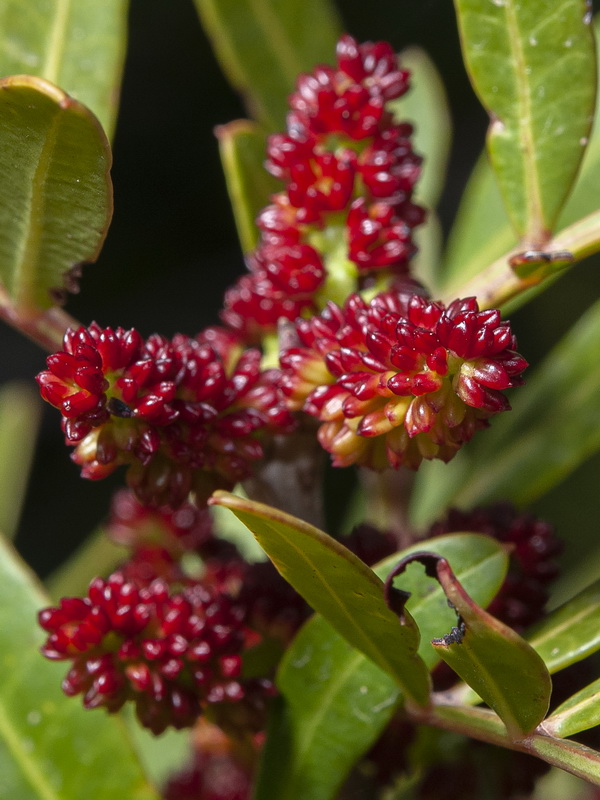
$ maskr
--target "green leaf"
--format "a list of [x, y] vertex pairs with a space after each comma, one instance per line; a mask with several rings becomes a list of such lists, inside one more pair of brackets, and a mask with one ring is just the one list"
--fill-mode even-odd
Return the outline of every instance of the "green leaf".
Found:
[[424, 156], [421, 176], [415, 188], [415, 200], [431, 208], [435, 208], [444, 186], [452, 137], [452, 122], [446, 94], [442, 80], [432, 60], [425, 51], [417, 47], [410, 47], [399, 54], [400, 65], [411, 72], [410, 89], [406, 94], [388, 104], [396, 122], [409, 122], [414, 125], [413, 144], [415, 152]]
[[41, 409], [39, 395], [29, 384], [21, 383], [15, 381], [4, 385], [0, 390], [0, 529], [10, 539], [14, 538], [18, 524], [32, 461]]
[[135, 750], [146, 774], [153, 785], [163, 787], [172, 776], [189, 769], [190, 763], [193, 759], [192, 737], [190, 729], [176, 730], [170, 727], [158, 737], [152, 734], [150, 730], [141, 726], [135, 714], [133, 707], [125, 706], [121, 712], [121, 716]]
[[194, 0], [197, 10], [223, 69], [233, 87], [241, 93], [252, 116], [271, 130], [283, 129], [287, 110], [287, 97], [294, 88], [299, 73], [309, 71], [318, 63], [334, 63], [336, 44], [341, 28], [333, 5], [326, 0]]
[[0, 76], [27, 74], [43, 78], [59, 86], [66, 92], [91, 109], [110, 137], [114, 129], [119, 99], [119, 87], [125, 54], [128, 4], [127, 0], [78, 0], [74, 3], [67, 0], [27, 0], [26, 4], [19, 0], [4, 0], [0, 7]]
[[450, 233], [440, 279], [446, 292], [458, 297], [462, 296], [461, 285], [473, 278], [486, 267], [511, 249], [516, 243], [516, 238], [510, 224], [494, 174], [489, 164], [487, 154], [483, 153], [477, 162], [464, 192], [457, 216]]
[[476, 92], [491, 117], [487, 140], [490, 156], [511, 221], [518, 235], [531, 246], [542, 245], [547, 240], [576, 176], [592, 123], [596, 91], [594, 42], [591, 26], [591, 13], [585, 0], [567, 0], [558, 5], [550, 0], [535, 4], [509, 0], [494, 3], [487, 0], [455, 0], [464, 59]]
[[360, 650], [394, 678], [405, 693], [422, 706], [428, 702], [429, 678], [425, 665], [416, 653], [419, 643], [419, 633], [413, 619], [408, 614], [402, 626], [383, 600], [383, 584], [371, 569], [340, 543], [307, 523], [271, 507], [219, 491], [213, 495], [210, 502], [228, 507], [248, 527], [284, 578], [299, 592], [316, 611], [320, 612], [351, 645]]
[[460, 453], [449, 468], [444, 465], [424, 465], [417, 479], [413, 503], [413, 521], [418, 525], [428, 524], [450, 504], [468, 507], [505, 498], [519, 505], [527, 505], [557, 484], [591, 455], [600, 448], [600, 430], [597, 421], [600, 411], [600, 371], [596, 368], [600, 357], [600, 301], [597, 301], [548, 355], [533, 376], [527, 378], [527, 385], [524, 390], [517, 389], [511, 396], [512, 410], [492, 421], [490, 430], [481, 434]]
[[447, 560], [437, 555], [423, 551], [404, 558], [388, 577], [386, 588], [391, 587], [391, 579], [402, 574], [411, 560], [423, 564], [428, 575], [437, 579], [442, 587], [450, 605], [456, 612], [459, 622], [446, 635], [432, 640], [432, 644], [446, 663], [497, 713], [504, 723], [511, 738], [519, 739], [534, 729], [544, 717], [548, 709], [552, 685], [549, 674], [542, 659], [530, 645], [510, 628], [486, 612], [473, 601], [454, 574]]
[[529, 642], [543, 659], [549, 671], [554, 673], [582, 660], [600, 649], [600, 579], [554, 611], [534, 628], [527, 636]]
[[[460, 287], [480, 272], [483, 268], [511, 250], [516, 243], [516, 237], [511, 228], [497, 183], [485, 152], [479, 160], [468, 183], [458, 214], [450, 235], [443, 270], [445, 291], [449, 294], [461, 295]], [[600, 104], [597, 104], [592, 133], [586, 150], [578, 179], [560, 217], [559, 227], [564, 227], [573, 223], [597, 209], [597, 188], [600, 177]], [[600, 16], [596, 16], [593, 27], [597, 41], [600, 30]], [[600, 62], [596, 65], [600, 72]]]
[[33, 310], [48, 308], [72, 285], [80, 264], [96, 259], [104, 240], [112, 213], [112, 186], [109, 173], [111, 158], [108, 142], [97, 120], [86, 108], [46, 81], [25, 75], [0, 80], [0, 171], [3, 177], [0, 199], [0, 279], [16, 308]]
[[562, 738], [574, 735], [600, 724], [600, 679], [597, 679], [561, 704], [544, 723], [544, 728], [550, 735]]
[[322, 617], [318, 615], [302, 628], [284, 659], [279, 672], [278, 686], [285, 701], [277, 704], [271, 717], [254, 800], [295, 800], [304, 796], [316, 800], [327, 800], [334, 796], [352, 766], [377, 738], [396, 710], [400, 697], [397, 683], [361, 653], [353, 649]]
[[452, 137], [452, 123], [446, 95], [442, 80], [434, 64], [425, 51], [417, 47], [411, 47], [399, 54], [400, 64], [411, 71], [410, 91], [388, 104], [397, 122], [409, 122], [414, 125], [413, 143], [415, 151], [424, 156], [421, 176], [415, 188], [415, 201], [429, 209], [425, 223], [415, 230], [415, 240], [418, 247], [418, 252], [412, 263], [413, 274], [433, 291], [439, 279], [439, 268], [443, 237], [440, 225], [434, 210], [444, 186]]
[[238, 120], [216, 128], [215, 133], [218, 139], [220, 155], [237, 229], [243, 252], [248, 253], [256, 247], [260, 235], [255, 221], [259, 213], [269, 202], [270, 196], [282, 188], [282, 184], [267, 172], [264, 166], [266, 154], [266, 137], [260, 126], [248, 120]]
[[[328, 800], [335, 795], [340, 784], [355, 762], [376, 740], [401, 701], [395, 681], [360, 652], [351, 648], [323, 617], [316, 615], [302, 629], [285, 655], [279, 670], [278, 685], [286, 702], [272, 719], [262, 762], [255, 800], [295, 800], [300, 797], [309, 797], [313, 800]], [[476, 534], [453, 534], [428, 541], [427, 546], [449, 559], [472, 596], [485, 605], [492, 599], [504, 579], [509, 557], [495, 540]], [[418, 567], [406, 572], [404, 586], [411, 594], [407, 606], [423, 633], [420, 649], [423, 659], [430, 668], [440, 659], [426, 637], [432, 638], [442, 626], [451, 624], [454, 616], [440, 587], [434, 587]], [[403, 554], [395, 554], [374, 569], [384, 579]], [[423, 549], [420, 541], [403, 553], [408, 553]]]
[[36, 623], [37, 610], [48, 604], [33, 577], [10, 548], [0, 539], [0, 722], [0, 796], [14, 800], [80, 800], [83, 790], [86, 800], [104, 800], [111, 797], [125, 797], [134, 800], [159, 800], [145, 779], [121, 720], [98, 711], [84, 711], [78, 698], [66, 698], [59, 687], [68, 668], [65, 664], [45, 661], [38, 650], [45, 636]]

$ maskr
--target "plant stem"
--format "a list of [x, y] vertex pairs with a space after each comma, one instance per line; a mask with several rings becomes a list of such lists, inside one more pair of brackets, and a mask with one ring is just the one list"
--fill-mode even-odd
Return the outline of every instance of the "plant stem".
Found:
[[513, 740], [508, 736], [505, 726], [497, 715], [489, 709], [451, 705], [447, 705], [443, 695], [434, 695], [434, 700], [439, 701], [428, 708], [423, 708], [407, 703], [406, 712], [411, 721], [432, 726], [457, 733], [489, 743], [536, 756], [549, 763], [586, 780], [595, 786], [600, 786], [600, 753], [576, 742], [552, 737], [546, 734], [542, 724], [534, 731], [522, 740]]
[[54, 307], [44, 311], [27, 311], [22, 308], [18, 308], [13, 305], [7, 292], [0, 287], [0, 318], [32, 340], [48, 352], [54, 352], [61, 349], [65, 332], [70, 327], [79, 327], [79, 323], [67, 313], [60, 308]]
[[458, 297], [476, 296], [481, 309], [496, 308], [504, 305], [524, 292], [555, 278], [563, 271], [584, 258], [600, 251], [600, 209], [564, 229], [549, 241], [544, 250], [544, 254], [571, 253], [572, 261], [561, 259], [545, 263], [542, 257], [538, 267], [526, 276], [519, 276], [510, 263], [511, 258], [523, 251], [524, 247], [517, 247], [505, 254], [479, 273], [471, 280], [459, 287], [451, 287], [444, 292], [443, 300], [450, 302]]
[[325, 527], [322, 489], [325, 453], [319, 444], [315, 434], [315, 427], [312, 420], [303, 418], [298, 429], [288, 435], [276, 436], [266, 445], [264, 460], [258, 464], [252, 476], [243, 482], [243, 486], [249, 498], [273, 506], [308, 522], [321, 530]]
[[413, 543], [417, 537], [409, 523], [408, 512], [411, 493], [415, 477], [415, 473], [407, 469], [394, 470], [390, 469], [379, 472], [364, 468], [360, 468], [359, 475], [365, 495], [368, 499], [364, 521], [384, 531], [390, 531], [395, 535], [399, 549], [404, 549]]

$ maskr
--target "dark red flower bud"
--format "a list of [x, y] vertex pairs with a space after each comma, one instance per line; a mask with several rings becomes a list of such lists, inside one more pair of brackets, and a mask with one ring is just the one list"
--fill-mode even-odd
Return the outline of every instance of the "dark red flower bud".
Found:
[[[154, 334], [145, 343], [135, 331], [102, 329], [95, 325], [65, 334], [65, 351], [48, 358], [48, 370], [37, 376], [43, 396], [62, 411], [67, 442], [76, 446], [72, 459], [81, 466], [83, 477], [102, 479], [122, 463], [129, 466], [127, 481], [144, 504], [178, 506], [193, 490], [201, 503], [216, 488], [229, 488], [250, 474], [253, 461], [262, 457], [261, 435], [290, 430], [294, 423], [279, 395], [275, 371], [261, 371], [258, 350], [241, 351], [239, 337], [210, 330], [194, 339], [178, 334], [171, 340]], [[299, 271], [311, 271], [301, 264]]]
[[343, 309], [331, 303], [321, 316], [298, 322], [296, 328], [303, 347], [291, 347], [281, 355], [283, 392], [290, 398], [290, 408], [301, 409], [322, 421], [318, 440], [331, 453], [336, 467], [359, 463], [377, 469], [405, 465], [416, 469], [423, 458], [450, 460], [464, 442], [494, 414], [510, 406], [500, 390], [519, 385], [526, 362], [512, 348], [517, 345], [508, 325], [496, 311], [480, 312], [474, 298], [454, 302], [447, 308], [414, 293], [379, 294], [368, 304], [356, 295], [349, 298]]
[[63, 689], [68, 695], [82, 694], [85, 708], [103, 706], [110, 712], [118, 711], [127, 700], [134, 701], [139, 721], [158, 735], [169, 725], [180, 728], [192, 725], [205, 707], [214, 702], [230, 702], [244, 697], [244, 684], [240, 682], [241, 652], [246, 640], [242, 622], [243, 612], [226, 595], [213, 593], [198, 585], [176, 594], [171, 593], [166, 583], [158, 580], [146, 586], [126, 581], [122, 574], [114, 573], [105, 581], [99, 578], [92, 581], [86, 598], [63, 598], [58, 607], [43, 610], [39, 616], [40, 624], [49, 634], [41, 652], [52, 660], [71, 660], [73, 664], [63, 683]]

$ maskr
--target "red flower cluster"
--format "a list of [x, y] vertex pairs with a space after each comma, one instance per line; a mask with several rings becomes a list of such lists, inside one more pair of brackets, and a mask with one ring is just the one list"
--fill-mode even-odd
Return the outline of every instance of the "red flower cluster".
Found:
[[368, 304], [358, 295], [350, 296], [342, 309], [331, 302], [321, 316], [295, 323], [301, 346], [290, 347], [281, 355], [282, 387], [292, 409], [301, 409], [322, 421], [318, 436], [322, 446], [332, 454], [334, 467], [358, 463], [376, 469], [404, 465], [416, 469], [424, 458], [450, 460], [461, 446], [496, 413], [510, 408], [502, 390], [522, 384], [520, 375], [528, 363], [515, 351], [516, 343], [508, 322], [502, 322], [498, 310], [480, 311], [474, 298], [453, 301], [448, 307], [413, 293], [380, 293]]
[[157, 580], [142, 589], [116, 572], [105, 581], [97, 577], [90, 585], [87, 598], [62, 598], [58, 607], [44, 609], [39, 616], [40, 625], [50, 634], [41, 651], [47, 658], [55, 660], [72, 660], [73, 664], [63, 682], [63, 689], [67, 695], [83, 694], [85, 708], [105, 707], [110, 712], [118, 711], [129, 699], [135, 703], [137, 716], [142, 724], [158, 735], [169, 725], [180, 728], [192, 725], [204, 707], [210, 704], [238, 701], [244, 697], [245, 691], [240, 676], [245, 635], [242, 623], [243, 612], [225, 595], [212, 594], [198, 584], [173, 595], [165, 582]]
[[563, 544], [556, 536], [552, 526], [530, 514], [517, 511], [510, 503], [499, 503], [491, 506], [476, 508], [466, 513], [452, 508], [443, 520], [434, 523], [429, 532], [430, 537], [453, 532], [468, 531], [480, 532], [512, 546], [509, 570], [504, 583], [488, 609], [490, 613], [520, 632], [530, 625], [542, 618], [548, 597], [547, 587], [558, 575], [558, 565], [555, 559], [562, 552]]
[[[215, 536], [210, 512], [206, 509], [200, 510], [188, 501], [175, 511], [168, 508], [149, 508], [142, 506], [128, 490], [121, 490], [114, 496], [107, 533], [113, 541], [130, 548], [130, 558], [121, 566], [120, 573], [138, 585], [159, 578], [173, 586], [192, 586], [200, 582], [203, 587], [212, 592], [224, 593], [233, 598], [245, 625], [260, 637], [276, 639], [287, 645], [310, 613], [310, 609], [302, 598], [279, 574], [270, 561], [248, 564], [233, 544]], [[185, 555], [194, 555], [202, 561], [201, 573], [190, 576], [185, 569]]]
[[178, 334], [170, 340], [156, 334], [144, 341], [137, 331], [103, 329], [94, 323], [90, 327], [66, 331], [63, 351], [47, 358], [48, 369], [37, 376], [43, 398], [62, 411], [66, 442], [77, 446], [72, 459], [82, 467], [82, 476], [99, 480], [123, 463], [129, 466], [127, 482], [144, 504], [178, 506], [192, 490], [201, 502], [217, 488], [231, 488], [251, 472], [252, 462], [264, 455], [260, 438], [265, 433], [290, 431], [294, 423], [280, 396], [274, 370], [260, 371], [260, 352], [252, 348], [241, 353], [234, 337], [211, 335], [215, 346], [200, 335], [194, 339]]
[[303, 313], [314, 313], [321, 304], [316, 292], [326, 290], [333, 260], [342, 261], [342, 271], [349, 275], [350, 291], [357, 288], [359, 276], [384, 267], [403, 274], [414, 251], [411, 229], [423, 221], [425, 211], [411, 201], [413, 188], [420, 173], [421, 158], [412, 152], [410, 124], [396, 124], [385, 105], [408, 90], [408, 72], [399, 69], [392, 47], [384, 42], [359, 44], [347, 34], [338, 42], [336, 67], [319, 66], [310, 74], [301, 75], [291, 99], [286, 133], [269, 137], [267, 169], [286, 183], [286, 190], [274, 196], [273, 201], [258, 217], [262, 240], [248, 260], [249, 273], [226, 293], [223, 320], [253, 342], [274, 329], [279, 318], [294, 319]]

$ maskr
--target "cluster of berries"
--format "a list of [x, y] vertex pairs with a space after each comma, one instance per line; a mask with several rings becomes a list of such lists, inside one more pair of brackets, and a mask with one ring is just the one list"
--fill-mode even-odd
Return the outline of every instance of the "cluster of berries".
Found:
[[[150, 509], [141, 505], [130, 491], [117, 492], [107, 530], [109, 537], [130, 549], [129, 560], [105, 580], [94, 578], [85, 597], [63, 598], [57, 606], [40, 611], [39, 620], [48, 637], [41, 651], [48, 659], [70, 661], [72, 665], [62, 684], [66, 695], [82, 694], [85, 708], [103, 707], [112, 712], [119, 710], [127, 700], [134, 702], [140, 723], [158, 735], [169, 725], [179, 728], [191, 726], [206, 709], [226, 727], [235, 727], [234, 719], [243, 717], [244, 728], [263, 727], [265, 701], [274, 691], [269, 677], [276, 662], [264, 663], [264, 678], [246, 679], [243, 674], [244, 653], [269, 639], [271, 658], [279, 656], [311, 611], [301, 597], [283, 580], [270, 562], [247, 564], [235, 546], [214, 535], [208, 511], [187, 502], [174, 512], [170, 508]], [[185, 569], [185, 556], [194, 555], [202, 564], [202, 574], [190, 575]], [[230, 712], [233, 704], [242, 706], [245, 711]]]
[[335, 467], [358, 463], [378, 470], [403, 465], [416, 469], [424, 459], [438, 458], [448, 462], [477, 429], [486, 426], [489, 417], [510, 407], [501, 390], [522, 384], [521, 373], [528, 364], [515, 350], [516, 341], [508, 322], [501, 321], [498, 310], [480, 311], [474, 297], [455, 301], [447, 307], [415, 293], [399, 291], [378, 294], [369, 304], [358, 295], [351, 295], [342, 307], [330, 302], [322, 315], [296, 322], [297, 344], [282, 351], [282, 386], [292, 409], [302, 410], [320, 420], [319, 442], [332, 454]]
[[64, 337], [64, 350], [47, 358], [47, 369], [37, 376], [43, 398], [61, 410], [66, 443], [76, 446], [72, 459], [81, 466], [84, 478], [101, 479], [122, 464], [128, 465], [127, 482], [144, 504], [178, 506], [192, 491], [201, 505], [216, 488], [230, 489], [251, 473], [252, 463], [263, 456], [261, 436], [267, 433], [291, 431], [295, 422], [283, 402], [277, 383], [277, 370], [261, 370], [261, 352], [255, 348], [242, 350], [233, 335], [212, 329], [193, 338], [178, 334], [170, 340], [155, 334], [144, 340], [136, 330], [102, 328], [94, 323], [88, 328], [69, 329]]
[[[270, 678], [277, 661], [311, 611], [308, 605], [268, 562], [247, 563], [233, 544], [215, 536], [208, 511], [187, 502], [175, 511], [168, 508], [152, 509], [142, 506], [131, 492], [122, 489], [115, 496], [107, 529], [110, 539], [130, 549], [129, 559], [107, 579], [93, 579], [86, 597], [63, 598], [57, 606], [40, 611], [39, 622], [48, 635], [41, 652], [49, 659], [72, 662], [62, 686], [67, 695], [82, 694], [85, 708], [103, 707], [114, 713], [127, 701], [133, 701], [140, 722], [157, 734], [170, 725], [179, 728], [191, 725], [209, 706], [211, 716], [227, 729], [262, 729], [265, 703], [274, 690]], [[370, 564], [394, 552], [394, 538], [362, 526], [344, 541]], [[244, 653], [268, 642], [262, 678], [249, 680], [243, 676]], [[184, 564], [190, 554], [202, 561], [202, 572], [190, 575]]]
[[322, 66], [300, 76], [291, 98], [286, 132], [268, 138], [266, 169], [286, 183], [285, 191], [272, 196], [272, 203], [262, 211], [257, 221], [261, 234], [260, 243], [248, 259], [249, 271], [226, 294], [222, 319], [252, 343], [275, 331], [279, 320], [317, 313], [327, 299], [342, 298], [365, 283], [375, 271], [385, 270], [390, 276], [405, 274], [414, 249], [411, 230], [424, 220], [424, 210], [410, 199], [420, 172], [421, 158], [413, 152], [411, 142], [412, 126], [395, 122], [388, 103], [407, 92], [409, 73], [399, 68], [392, 47], [384, 42], [360, 44], [346, 34], [338, 42], [336, 67]]

